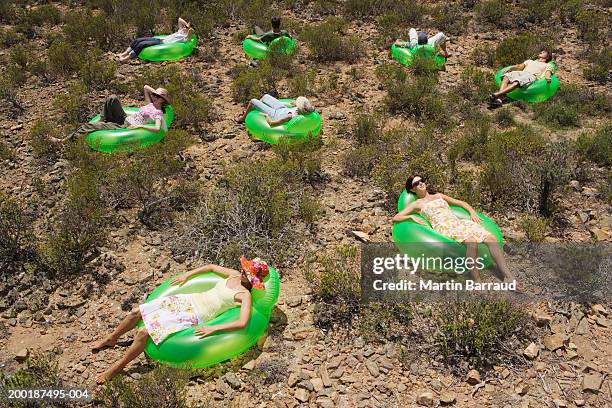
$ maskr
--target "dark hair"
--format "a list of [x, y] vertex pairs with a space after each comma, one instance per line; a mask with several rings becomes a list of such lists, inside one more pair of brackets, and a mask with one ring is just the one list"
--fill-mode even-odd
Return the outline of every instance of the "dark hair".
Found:
[[543, 52], [544, 50], [547, 54], [546, 62], [548, 63], [549, 62], [553, 59], [553, 54], [550, 50], [546, 49], [542, 49]]
[[245, 272], [243, 271], [245, 270], [241, 270], [241, 283], [243, 287], [250, 291], [252, 290], [252, 285]]
[[[412, 175], [408, 177], [408, 178], [405, 185], [405, 188], [408, 193], [410, 193], [413, 187], [413, 183], [416, 176], [417, 177], [416, 175]], [[422, 181], [422, 178], [421, 179]]]
[[271, 22], [272, 28], [276, 30], [279, 29], [280, 29], [281, 24], [281, 20], [280, 17], [276, 16], [275, 16], [271, 18]]
[[168, 103], [164, 101], [161, 106], [161, 110], [164, 115], [166, 112], [166, 108], [169, 104]]
[[428, 42], [428, 38], [425, 32], [419, 32], [417, 36], [417, 41], [418, 45], [426, 45]]

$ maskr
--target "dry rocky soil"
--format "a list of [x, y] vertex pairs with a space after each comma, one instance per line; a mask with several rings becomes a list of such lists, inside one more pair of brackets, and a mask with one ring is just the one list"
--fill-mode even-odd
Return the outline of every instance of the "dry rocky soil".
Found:
[[[538, 317], [542, 335], [524, 351], [524, 365], [499, 367], [487, 373], [470, 372], [466, 377], [455, 377], [447, 367], [435, 361], [416, 358], [400, 358], [397, 346], [365, 342], [362, 338], [341, 332], [323, 332], [313, 325], [312, 292], [303, 272], [307, 268], [300, 259], [293, 267], [283, 270], [280, 296], [267, 337], [232, 366], [209, 378], [192, 378], [187, 389], [193, 401], [206, 401], [213, 406], [308, 407], [395, 407], [438, 406], [475, 407], [612, 407], [612, 385], [609, 374], [612, 367], [611, 305], [558, 307], [546, 302], [530, 306], [530, 313]], [[117, 347], [92, 355], [88, 345], [115, 326], [125, 314], [121, 307], [124, 302], [138, 303], [163, 280], [196, 265], [176, 262], [159, 233], [145, 229], [128, 210], [123, 216], [134, 221], [111, 233], [101, 255], [91, 262], [94, 268], [111, 273], [112, 280], [98, 296], [83, 298], [83, 284], [76, 279], [47, 295], [46, 305], [34, 315], [28, 309], [30, 300], [19, 300], [13, 305], [2, 305], [0, 345], [0, 365], [7, 373], [23, 364], [24, 355], [35, 350], [57, 350], [61, 375], [69, 382], [95, 389], [94, 376], [119, 357], [130, 342], [126, 335]], [[355, 244], [360, 241], [351, 231], [360, 231], [369, 241], [390, 242], [391, 214], [383, 207], [384, 195], [367, 182], [347, 177], [342, 171], [341, 154], [351, 144], [346, 135], [358, 107], [380, 106], [385, 96], [374, 73], [377, 66], [390, 58], [388, 51], [373, 45], [374, 25], [351, 25], [349, 30], [364, 39], [369, 54], [354, 65], [364, 74], [359, 81], [351, 80], [347, 63], [318, 64], [320, 77], [337, 72], [342, 93], [317, 96], [314, 101], [324, 118], [322, 168], [329, 181], [319, 186], [318, 195], [325, 212], [316, 225], [316, 233], [304, 250], [322, 251], [339, 244]], [[218, 119], [206, 129], [206, 134], [184, 152], [185, 159], [201, 174], [202, 182], [211, 183], [222, 173], [222, 163], [272, 155], [269, 150], [250, 140], [244, 128], [231, 120], [244, 108], [231, 100], [230, 68], [247, 60], [230, 35], [245, 27], [235, 24], [198, 47], [217, 47], [219, 52], [215, 62], [204, 61], [196, 55], [179, 62], [184, 69], [203, 68], [209, 96], [213, 98]], [[36, 194], [31, 180], [40, 175], [51, 192], [41, 203], [53, 207], [56, 193], [66, 177], [67, 162], [60, 160], [49, 170], [42, 170], [33, 160], [27, 138], [33, 120], [60, 114], [51, 103], [54, 94], [62, 90], [61, 82], [44, 87], [30, 81], [18, 92], [26, 109], [16, 118], [0, 117], [0, 128], [17, 154], [13, 160], [1, 164], [0, 189], [26, 201]], [[561, 237], [567, 240], [610, 240], [611, 222], [610, 205], [597, 197], [596, 186], [575, 184], [561, 202], [561, 211], [570, 222]], [[442, 86], [454, 83], [469, 60], [469, 52], [475, 45], [498, 42], [506, 33], [479, 32], [451, 39], [449, 50], [454, 54], [440, 75]], [[559, 80], [594, 87], [582, 77], [573, 32], [562, 35]], [[280, 361], [288, 367], [286, 380], [255, 390], [251, 387], [253, 369], [263, 361]], [[507, 239], [521, 237], [516, 214], [493, 214]], [[143, 355], [127, 367], [126, 375], [137, 379], [152, 368]], [[118, 76], [129, 77], [149, 68], [150, 63], [134, 62], [119, 67]], [[307, 49], [303, 44], [298, 61], [308, 65]], [[308, 23], [308, 16], [299, 16], [301, 22]], [[523, 114], [516, 108], [519, 121]], [[106, 95], [99, 93], [100, 102]]]

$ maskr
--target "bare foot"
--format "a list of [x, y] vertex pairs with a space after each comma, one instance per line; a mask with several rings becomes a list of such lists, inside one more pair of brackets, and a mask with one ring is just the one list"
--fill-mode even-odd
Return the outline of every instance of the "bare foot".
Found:
[[244, 122], [244, 119], [242, 114], [238, 115], [234, 118], [234, 120], [235, 122], [240, 124], [240, 123]]
[[101, 385], [110, 380], [115, 375], [113, 375], [107, 371], [104, 371], [96, 376], [95, 379], [96, 383], [99, 385]]
[[111, 347], [117, 344], [117, 339], [115, 339], [109, 336], [99, 342], [95, 344], [91, 347], [92, 352], [96, 352], [106, 347]]

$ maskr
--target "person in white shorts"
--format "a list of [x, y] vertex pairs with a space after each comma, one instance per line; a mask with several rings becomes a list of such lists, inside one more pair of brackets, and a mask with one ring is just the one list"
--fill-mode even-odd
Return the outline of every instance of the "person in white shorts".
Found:
[[447, 58], [451, 55], [447, 52], [446, 43], [448, 38], [443, 32], [439, 32], [430, 38], [428, 38], [426, 33], [422, 32], [417, 32], [415, 28], [410, 28], [409, 33], [409, 41], [404, 42], [399, 39], [395, 41], [395, 45], [406, 48], [413, 48], [419, 45], [430, 45], [440, 49], [439, 53], [442, 57]]
[[508, 67], [503, 70], [502, 82], [498, 91], [490, 96], [490, 105], [493, 107], [498, 107], [502, 105], [501, 97], [517, 88], [526, 88], [537, 80], [544, 79], [550, 84], [553, 66], [549, 63], [553, 58], [553, 54], [547, 50], [541, 50], [536, 60], [527, 60], [522, 63]]
[[252, 99], [249, 103], [244, 113], [237, 118], [237, 122], [242, 122], [246, 119], [246, 115], [254, 108], [264, 113], [267, 121], [270, 126], [276, 126], [288, 121], [296, 115], [314, 112], [315, 108], [306, 97], [300, 96], [295, 100], [295, 107], [289, 107], [282, 102], [270, 95], [266, 94], [260, 99]]

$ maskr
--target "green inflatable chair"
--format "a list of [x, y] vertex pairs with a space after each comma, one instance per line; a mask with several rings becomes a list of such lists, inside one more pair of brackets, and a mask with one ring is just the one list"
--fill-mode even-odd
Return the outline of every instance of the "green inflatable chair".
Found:
[[433, 58], [433, 69], [439, 70], [443, 69], [446, 61], [444, 57], [440, 56], [436, 48], [431, 45], [420, 45], [410, 48], [397, 46], [395, 43], [391, 47], [391, 51], [393, 58], [403, 65], [407, 66], [411, 66], [416, 58]]
[[[521, 100], [527, 102], [541, 102], [545, 101], [554, 95], [557, 91], [559, 87], [559, 80], [554, 74], [558, 68], [554, 62], [548, 62], [552, 67], [552, 71], [551, 82], [549, 83], [544, 79], [537, 80], [525, 88], [518, 88], [508, 93], [507, 96], [512, 99], [517, 100]], [[502, 78], [504, 69], [509, 67], [505, 67], [498, 71], [495, 77], [495, 81], [498, 87], [501, 85]]]
[[294, 53], [297, 47], [297, 42], [289, 36], [282, 36], [281, 37], [274, 39], [269, 45], [262, 42], [253, 40], [248, 38], [244, 40], [242, 44], [245, 54], [249, 57], [253, 59], [259, 60], [267, 58], [269, 53], [269, 50], [278, 47], [279, 51], [287, 55], [290, 55]]
[[[278, 144], [282, 138], [288, 138], [289, 141], [301, 139], [308, 137], [317, 137], [322, 129], [322, 118], [317, 111], [303, 115], [297, 115], [287, 122], [276, 126], [270, 126], [266, 120], [265, 115], [259, 111], [254, 109], [247, 114], [245, 121], [245, 126], [250, 136], [254, 139], [263, 141], [272, 144]], [[295, 99], [281, 99], [280, 101], [289, 106], [293, 106]]]
[[[151, 61], [168, 61], [177, 60], [186, 57], [192, 53], [197, 44], [197, 36], [193, 34], [187, 42], [177, 42], [166, 44], [159, 44], [144, 48], [140, 53], [138, 57], [144, 60]], [[153, 37], [162, 39], [167, 36], [164, 35]]]
[[[428, 221], [419, 214], [414, 213], [415, 216], [424, 221], [426, 225], [422, 225], [412, 220], [408, 220], [394, 224], [392, 234], [395, 244], [401, 252], [415, 258], [423, 256], [435, 258], [464, 258], [466, 254], [466, 246], [434, 231]], [[481, 220], [481, 224], [485, 229], [496, 237], [501, 247], [503, 244], [503, 238], [498, 227], [492, 220], [481, 213], [477, 213]], [[401, 194], [398, 201], [398, 212], [404, 209], [410, 204], [416, 200], [416, 195], [405, 190]], [[488, 267], [494, 263], [488, 248], [485, 244], [479, 244], [478, 253], [483, 259], [484, 267]], [[461, 207], [450, 205], [453, 214], [460, 219], [471, 219], [469, 213]], [[453, 271], [439, 270], [439, 272], [451, 272]]]
[[[184, 368], [200, 368], [210, 366], [229, 359], [250, 349], [265, 332], [268, 326], [270, 316], [279, 296], [280, 282], [278, 273], [273, 267], [269, 267], [269, 273], [264, 279], [265, 290], [251, 289], [252, 303], [251, 315], [246, 327], [236, 330], [216, 332], [203, 338], [196, 336], [194, 332], [199, 326], [191, 327], [171, 335], [157, 346], [150, 338], [145, 348], [146, 354], [152, 359], [164, 364]], [[212, 272], [194, 276], [181, 286], [170, 284], [171, 278], [164, 282], [148, 296], [147, 301], [170, 295], [199, 293], [210, 289], [224, 278]], [[204, 324], [213, 325], [231, 322], [239, 319], [240, 307], [236, 306]], [[140, 320], [137, 327], [144, 328], [144, 323]]]
[[[120, 128], [122, 129], [103, 130], [99, 130], [89, 133], [85, 139], [90, 148], [97, 151], [106, 153], [123, 152], [129, 152], [138, 149], [147, 147], [162, 140], [165, 136], [167, 132], [162, 129], [157, 133], [144, 129], [136, 129]], [[169, 129], [174, 117], [172, 106], [168, 105], [163, 116], [167, 126]], [[124, 111], [129, 115], [138, 111], [139, 107], [124, 107]], [[101, 120], [99, 114], [88, 122], [93, 123]]]

